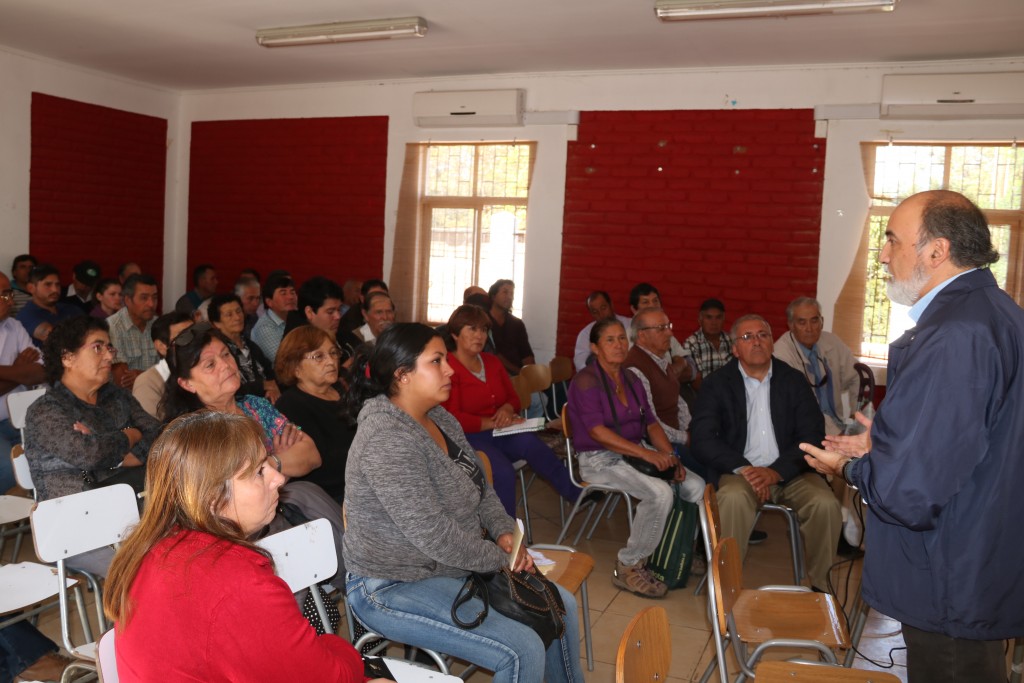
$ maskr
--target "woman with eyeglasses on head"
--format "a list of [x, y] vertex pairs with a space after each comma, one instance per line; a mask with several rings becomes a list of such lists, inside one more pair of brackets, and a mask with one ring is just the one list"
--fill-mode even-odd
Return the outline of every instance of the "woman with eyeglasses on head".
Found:
[[[452, 621], [452, 605], [470, 572], [494, 572], [514, 560], [514, 570], [533, 570], [532, 560], [524, 548], [512, 559], [514, 520], [506, 514], [493, 489], [486, 482], [474, 452], [455, 418], [441, 406], [450, 394], [452, 374], [444, 342], [435, 330], [418, 323], [397, 323], [383, 332], [372, 347], [364, 346], [357, 352], [347, 401], [351, 411], [358, 412], [359, 427], [349, 455], [346, 477], [347, 529], [343, 543], [348, 576], [347, 593], [350, 607], [364, 624], [387, 639], [444, 652], [493, 671], [495, 683], [581, 683], [577, 606], [571, 594], [558, 588], [565, 606], [564, 633], [546, 647], [535, 630], [492, 609], [472, 631], [461, 628]], [[482, 610], [481, 600], [475, 599], [458, 612], [462, 619], [471, 618]]]
[[350, 644], [333, 634], [318, 636], [300, 613], [286, 583], [274, 574], [272, 558], [249, 539], [274, 518], [284, 479], [267, 453], [260, 428], [244, 416], [201, 411], [175, 419], [154, 444], [147, 474], [148, 501], [140, 521], [123, 542], [112, 565], [104, 593], [104, 611], [115, 621], [117, 669], [122, 681], [227, 681], [363, 683], [363, 660]]
[[345, 484], [345, 469], [350, 446], [355, 435], [355, 425], [345, 413], [342, 399], [346, 389], [340, 380], [341, 354], [333, 335], [313, 325], [303, 325], [289, 332], [282, 341], [276, 359], [276, 374], [285, 390], [275, 406], [313, 440], [321, 455], [322, 465], [303, 478], [319, 485], [340, 504], [344, 498]]
[[235, 398], [241, 383], [239, 371], [223, 334], [209, 323], [199, 323], [185, 330], [172, 340], [167, 357], [170, 372], [160, 406], [161, 414], [171, 419], [186, 413], [205, 408], [227, 414], [243, 414], [258, 422], [263, 429], [265, 446], [278, 471], [290, 477], [303, 477], [322, 464], [317, 446], [266, 399], [251, 395]]
[[277, 384], [273, 365], [256, 344], [248, 343], [244, 337], [245, 316], [240, 298], [234, 293], [215, 295], [209, 299], [207, 310], [208, 320], [224, 335], [227, 346], [235, 360], [240, 374], [241, 385], [239, 391], [240, 396], [248, 394], [265, 398], [275, 404], [281, 393]]
[[[111, 365], [117, 353], [110, 343], [107, 322], [88, 315], [62, 321], [54, 326], [42, 350], [48, 386], [46, 394], [30, 405], [26, 419], [25, 436], [26, 454], [39, 501], [84, 491], [87, 482], [100, 482], [125, 467], [138, 467], [144, 463], [151, 444], [159, 432], [161, 424], [145, 412], [129, 392], [111, 383]], [[103, 575], [113, 552], [107, 548], [69, 559], [70, 566]]]

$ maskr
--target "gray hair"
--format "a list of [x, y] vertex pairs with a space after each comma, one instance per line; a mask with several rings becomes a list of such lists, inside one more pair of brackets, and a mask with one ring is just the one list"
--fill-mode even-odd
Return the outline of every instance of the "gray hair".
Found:
[[786, 309], [787, 322], [791, 325], [794, 321], [794, 312], [796, 308], [805, 305], [814, 305], [820, 317], [822, 309], [820, 303], [816, 299], [809, 297], [799, 297], [790, 302]]
[[771, 326], [765, 318], [757, 314], [745, 314], [734, 321], [731, 331], [731, 335], [733, 340], [737, 339], [737, 333], [738, 329], [743, 323], [755, 320], [761, 322], [771, 335]]
[[255, 286], [257, 291], [257, 295], [261, 293], [261, 287], [259, 281], [252, 277], [241, 277], [236, 283], [234, 287], [234, 294], [240, 297], [244, 294], [246, 289]]
[[638, 310], [632, 319], [628, 333], [629, 340], [631, 344], [635, 344], [639, 333], [643, 324], [642, 318], [649, 314], [663, 311], [663, 309], [659, 307], [648, 307]]

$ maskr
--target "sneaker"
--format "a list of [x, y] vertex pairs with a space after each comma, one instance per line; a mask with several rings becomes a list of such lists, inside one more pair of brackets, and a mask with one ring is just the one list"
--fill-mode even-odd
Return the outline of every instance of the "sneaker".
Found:
[[668, 590], [664, 583], [654, 578], [648, 569], [641, 563], [630, 566], [625, 565], [617, 560], [615, 570], [613, 571], [612, 582], [616, 587], [646, 598], [661, 598], [665, 596]]

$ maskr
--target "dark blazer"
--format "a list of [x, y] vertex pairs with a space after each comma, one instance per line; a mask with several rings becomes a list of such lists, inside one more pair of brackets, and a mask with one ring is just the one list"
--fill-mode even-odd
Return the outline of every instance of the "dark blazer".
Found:
[[[745, 390], [738, 359], [733, 358], [722, 368], [706, 378], [699, 391], [690, 427], [693, 456], [708, 467], [708, 480], [716, 486], [721, 475], [731, 473], [738, 468], [752, 464], [743, 457], [747, 435], [747, 414]], [[824, 419], [813, 393], [804, 375], [783, 362], [773, 358], [770, 397], [772, 422], [781, 455], [769, 466], [781, 476], [783, 485], [797, 476], [811, 470], [798, 446], [801, 441], [820, 445], [824, 437]]]

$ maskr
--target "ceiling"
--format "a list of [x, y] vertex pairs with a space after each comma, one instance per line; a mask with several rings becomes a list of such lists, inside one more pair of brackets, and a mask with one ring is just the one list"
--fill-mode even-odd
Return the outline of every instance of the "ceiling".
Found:
[[[893, 62], [1024, 57], [1024, 0], [902, 0], [893, 13], [662, 23], [654, 17], [653, 0], [522, 0], [501, 3], [487, 0], [0, 0], [0, 45], [170, 89], [185, 90], [324, 82], [420, 78], [508, 73]], [[416, 15], [426, 17], [430, 28], [426, 38], [270, 49], [258, 47], [253, 36], [257, 28]]]

